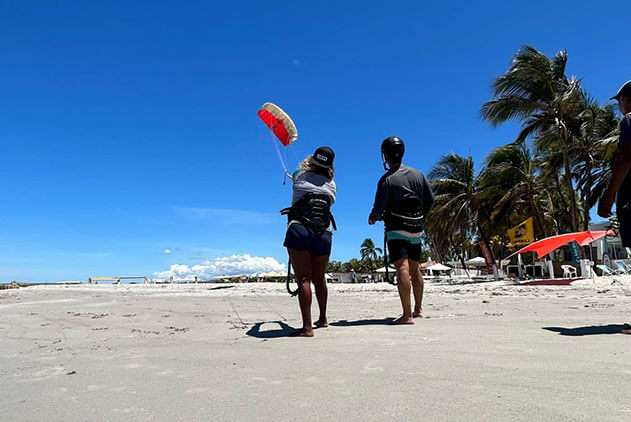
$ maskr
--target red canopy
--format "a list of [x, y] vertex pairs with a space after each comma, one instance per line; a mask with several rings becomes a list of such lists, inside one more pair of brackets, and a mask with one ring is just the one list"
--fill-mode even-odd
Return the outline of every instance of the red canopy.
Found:
[[509, 258], [517, 254], [521, 254], [525, 252], [536, 252], [538, 260], [539, 259], [554, 250], [572, 241], [576, 241], [581, 247], [589, 244], [592, 242], [605, 236], [615, 236], [615, 233], [611, 229], [606, 231], [587, 231], [574, 233], [570, 233], [549, 237], [535, 242], [517, 251], [509, 256]]

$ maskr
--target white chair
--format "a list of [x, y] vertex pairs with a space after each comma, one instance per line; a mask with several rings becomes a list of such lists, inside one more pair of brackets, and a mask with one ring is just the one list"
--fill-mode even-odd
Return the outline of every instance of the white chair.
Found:
[[573, 278], [577, 277], [577, 272], [576, 268], [570, 265], [560, 265], [563, 270], [563, 278]]

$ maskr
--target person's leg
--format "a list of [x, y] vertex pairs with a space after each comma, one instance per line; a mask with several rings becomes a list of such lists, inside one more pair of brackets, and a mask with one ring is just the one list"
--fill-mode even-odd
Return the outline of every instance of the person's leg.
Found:
[[328, 327], [327, 314], [327, 308], [328, 290], [326, 282], [325, 274], [329, 256], [312, 256], [312, 274], [314, 287], [319, 309], [319, 317], [315, 324], [316, 327]]
[[397, 286], [402, 306], [403, 312], [402, 316], [394, 320], [393, 324], [397, 325], [404, 324], [414, 324], [411, 305], [411, 289], [408, 259], [406, 258], [401, 258], [393, 263], [397, 271]]
[[313, 337], [313, 330], [311, 316], [311, 305], [312, 299], [311, 284], [312, 276], [311, 253], [308, 251], [301, 251], [288, 248], [289, 254], [299, 288], [298, 289], [298, 297], [303, 323], [302, 329], [293, 334], [297, 336]]
[[411, 259], [408, 259], [409, 270], [415, 302], [414, 306], [413, 317], [422, 317], [422, 304], [424, 289], [424, 281], [420, 269], [419, 262]]
[[[616, 206], [616, 212], [619, 223], [619, 235], [621, 238], [622, 246], [627, 247], [631, 247], [631, 203], [627, 200], [622, 200], [622, 198], [627, 198], [627, 195], [622, 195], [619, 191]], [[621, 330], [622, 335], [623, 334], [631, 335], [631, 329], [626, 328]]]
[[411, 289], [409, 273], [408, 256], [408, 252], [409, 242], [402, 240], [387, 240], [387, 246], [390, 259], [396, 270], [397, 276], [397, 286], [403, 310], [403, 315], [399, 318], [393, 321], [393, 324], [414, 324], [412, 316], [411, 302], [410, 295]]

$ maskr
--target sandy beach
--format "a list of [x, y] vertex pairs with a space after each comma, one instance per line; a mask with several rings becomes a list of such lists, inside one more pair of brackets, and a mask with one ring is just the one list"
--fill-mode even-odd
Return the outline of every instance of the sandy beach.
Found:
[[386, 284], [330, 285], [329, 328], [316, 330], [315, 339], [287, 338], [288, 328], [301, 325], [297, 302], [285, 293], [283, 284], [118, 285], [40, 286], [0, 291], [0, 400], [4, 421], [160, 420], [278, 420], [569, 421], [621, 421], [631, 419], [631, 337], [618, 334], [625, 323], [631, 323], [631, 275], [577, 281], [568, 286], [515, 286], [505, 282], [468, 284], [426, 283], [425, 317], [413, 326], [388, 326], [389, 319], [399, 314], [399, 303], [395, 288]]

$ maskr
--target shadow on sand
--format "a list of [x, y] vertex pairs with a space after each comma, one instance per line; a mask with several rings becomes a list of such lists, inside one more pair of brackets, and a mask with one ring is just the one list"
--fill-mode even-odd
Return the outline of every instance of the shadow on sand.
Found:
[[[266, 339], [275, 338], [288, 337], [290, 333], [294, 332], [296, 330], [285, 323], [281, 321], [265, 321], [263, 322], [257, 322], [253, 327], [248, 330], [246, 334], [253, 337], [258, 338]], [[261, 331], [262, 324], [276, 324], [281, 328], [271, 330]]]
[[381, 325], [391, 325], [394, 318], [390, 318], [376, 319], [368, 319], [352, 321], [344, 320], [338, 321], [328, 324], [332, 326], [349, 327], [358, 326]]
[[226, 289], [233, 288], [236, 286], [228, 285], [226, 286], [218, 286], [209, 288], [206, 290], [215, 290]]
[[610, 325], [598, 326], [589, 326], [572, 328], [554, 327], [541, 327], [546, 330], [559, 333], [559, 335], [570, 336], [600, 335], [605, 334], [620, 334], [622, 329], [630, 329], [631, 327], [629, 324], [608, 324]]

